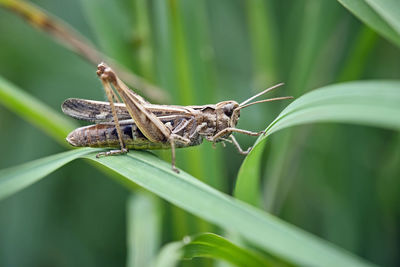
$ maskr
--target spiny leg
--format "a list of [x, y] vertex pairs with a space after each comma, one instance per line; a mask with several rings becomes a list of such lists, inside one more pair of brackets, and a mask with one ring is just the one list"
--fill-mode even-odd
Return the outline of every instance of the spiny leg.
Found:
[[234, 132], [240, 133], [252, 136], [258, 136], [265, 133], [264, 131], [257, 132], [253, 132], [241, 129], [233, 128], [225, 128], [212, 137], [212, 141], [214, 141], [218, 139], [220, 137], [228, 134]]
[[238, 143], [236, 139], [232, 134], [230, 137], [232, 141], [232, 142], [237, 149], [240, 154], [245, 155], [246, 155], [251, 151], [252, 147], [250, 147], [245, 151], [241, 148], [239, 143]]
[[120, 103], [121, 103], [121, 101], [117, 94], [114, 90], [111, 90], [112, 98], [115, 102]]

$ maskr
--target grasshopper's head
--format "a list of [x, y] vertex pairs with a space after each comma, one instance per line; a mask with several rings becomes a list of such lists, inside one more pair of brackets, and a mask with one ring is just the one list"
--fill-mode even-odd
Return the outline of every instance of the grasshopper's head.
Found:
[[226, 101], [220, 102], [216, 104], [216, 108], [218, 119], [217, 131], [218, 130], [222, 130], [229, 127], [235, 127], [237, 123], [240, 116], [240, 112], [238, 109], [239, 105], [240, 104], [235, 101], [231, 100], [230, 101]]
[[268, 102], [277, 100], [290, 99], [294, 98], [290, 96], [284, 97], [279, 97], [266, 99], [258, 101], [250, 102], [254, 99], [284, 84], [280, 83], [265, 90], [251, 97], [243, 102], [239, 104], [238, 102], [234, 101], [224, 101], [216, 104], [216, 108], [218, 119], [217, 132], [222, 130], [228, 127], [234, 128], [236, 125], [240, 116], [240, 110], [243, 108], [259, 103]]

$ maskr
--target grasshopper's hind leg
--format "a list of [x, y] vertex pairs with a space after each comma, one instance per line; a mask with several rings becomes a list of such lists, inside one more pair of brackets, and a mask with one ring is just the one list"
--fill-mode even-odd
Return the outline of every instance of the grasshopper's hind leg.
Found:
[[104, 67], [101, 63], [98, 67], [98, 72], [97, 72], [100, 78], [107, 96], [110, 106], [112, 114], [116, 129], [116, 131], [120, 145], [120, 149], [118, 150], [110, 150], [112, 151], [98, 153], [96, 156], [98, 158], [102, 156], [108, 156], [115, 155], [124, 154], [128, 152], [128, 149], [126, 149], [124, 142], [122, 138], [122, 132], [120, 126], [120, 125], [114, 104], [114, 100], [118, 102], [120, 102], [118, 97], [117, 95], [112, 88], [110, 82], [110, 75], [115, 73], [113, 73], [110, 68], [110, 70], [104, 69]]

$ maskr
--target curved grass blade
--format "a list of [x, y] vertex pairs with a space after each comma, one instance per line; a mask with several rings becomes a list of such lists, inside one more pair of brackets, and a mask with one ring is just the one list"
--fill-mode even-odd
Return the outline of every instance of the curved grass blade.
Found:
[[398, 46], [400, 46], [400, 16], [398, 11], [400, 8], [400, 2], [396, 0], [384, 0], [380, 1], [364, 0], [338, 0], [342, 5], [348, 9], [357, 17], [362, 21], [386, 38]]
[[237, 200], [214, 189], [182, 171], [179, 175], [170, 169], [170, 164], [159, 159], [150, 153], [137, 151], [116, 157], [95, 158], [99, 149], [78, 149], [55, 155], [6, 170], [0, 171], [0, 179], [1, 197], [7, 196], [31, 184], [70, 161], [79, 157], [86, 158], [101, 164], [125, 177], [128, 182], [137, 184], [154, 193], [168, 201], [204, 219], [221, 227], [234, 230], [246, 239], [264, 249], [270, 254], [299, 265], [352, 266], [369, 266], [368, 263], [344, 250], [312, 235], [273, 216]]
[[46, 105], [3, 78], [0, 75], [0, 103], [17, 114], [42, 130], [63, 145], [66, 145], [65, 137], [71, 131], [78, 126], [69, 119], [55, 111]]
[[323, 122], [332, 122], [351, 123], [378, 127], [395, 130], [400, 130], [400, 81], [360, 81], [333, 85], [312, 91], [304, 95], [297, 99], [281, 112], [279, 116], [267, 127], [265, 136], [258, 139], [252, 152], [247, 156], [242, 165], [239, 172], [235, 192], [235, 196], [240, 199], [250, 203], [254, 203], [254, 199], [260, 199], [259, 185], [260, 179], [259, 175], [254, 175], [256, 170], [260, 169], [261, 161], [261, 155], [264, 149], [268, 136], [277, 131], [289, 127], [308, 123]]
[[171, 170], [169, 163], [160, 160], [149, 153], [136, 151], [125, 156], [113, 157], [95, 158], [93, 154], [84, 156], [101, 164], [117, 172], [129, 180], [139, 185], [172, 203], [200, 217], [221, 227], [235, 230], [245, 238], [261, 247], [272, 254], [294, 263], [304, 265], [333, 265], [364, 266], [368, 264], [339, 248], [284, 222], [273, 216], [252, 207], [214, 189], [185, 173], [177, 174]]
[[178, 242], [173, 242], [163, 246], [159, 253], [155, 259], [153, 264], [149, 265], [151, 266], [156, 267], [176, 267], [180, 263], [183, 253], [182, 249], [184, 245], [185, 244], [181, 241], [176, 241]]
[[155, 266], [171, 266], [169, 267], [179, 266], [179, 263], [183, 260], [191, 260], [194, 258], [210, 258], [224, 261], [236, 266], [250, 266], [255, 267], [260, 266], [291, 266], [283, 261], [279, 261], [271, 258], [267, 258], [259, 254], [238, 246], [234, 244], [225, 238], [212, 233], [203, 233], [191, 237], [187, 236], [181, 241], [173, 242], [164, 246], [155, 261]]
[[86, 148], [84, 149], [78, 149], [53, 155], [48, 157], [43, 158], [20, 165], [6, 169], [0, 170], [0, 199], [2, 199], [13, 194], [38, 181], [42, 178], [66, 164], [73, 160], [82, 156], [89, 153], [93, 152], [93, 149]]
[[366, 2], [385, 20], [400, 36], [400, 12], [399, 14], [400, 6], [400, 2], [396, 0], [383, 0], [379, 1], [373, 0], [366, 0]]
[[260, 266], [260, 267], [273, 266], [288, 266], [284, 263], [279, 263], [275, 260], [266, 258], [261, 255], [244, 248], [238, 246], [232, 243], [228, 240], [215, 234], [209, 233], [205, 233], [193, 237], [190, 242], [183, 247], [183, 259], [190, 259], [198, 257], [203, 257], [223, 260], [230, 263], [235, 266], [251, 266], [255, 267]]

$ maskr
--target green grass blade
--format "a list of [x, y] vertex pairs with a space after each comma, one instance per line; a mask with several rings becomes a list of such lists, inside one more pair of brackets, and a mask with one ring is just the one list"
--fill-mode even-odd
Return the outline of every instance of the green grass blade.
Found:
[[258, 254], [251, 251], [238, 246], [232, 243], [228, 240], [222, 237], [215, 234], [209, 233], [204, 233], [206, 234], [201, 234], [192, 238], [190, 242], [186, 244], [183, 248], [184, 253], [183, 254], [183, 259], [190, 259], [198, 257], [204, 257], [216, 259], [223, 260], [232, 264], [235, 266], [251, 266], [255, 267], [260, 266], [278, 266], [276, 260], [268, 259]]
[[400, 2], [396, 0], [373, 1], [369, 0], [338, 0], [341, 4], [351, 11], [352, 13], [369, 26], [378, 32], [383, 36], [391, 41], [398, 46], [400, 46], [400, 16], [398, 12], [400, 8]]
[[349, 49], [349, 55], [346, 59], [337, 77], [337, 82], [343, 82], [360, 79], [368, 63], [371, 58], [373, 50], [376, 48], [377, 41], [380, 39], [377, 33], [367, 26], [363, 26], [358, 32], [355, 39], [351, 45]]
[[1, 77], [0, 78], [0, 103], [20, 116], [32, 124], [36, 126], [52, 137], [60, 143], [66, 145], [65, 138], [71, 130], [77, 127], [71, 120], [46, 105], [8, 81]]
[[129, 9], [123, 7], [121, 3], [105, 1], [104, 0], [98, 1], [87, 0], [85, 1], [81, 1], [84, 13], [99, 43], [102, 48], [103, 52], [116, 60], [121, 64], [130, 69], [135, 69], [135, 65], [133, 61], [132, 52], [132, 45], [133, 37], [128, 34], [132, 32], [131, 28], [132, 24], [128, 15], [129, 13]]
[[218, 235], [211, 233], [203, 233], [192, 237], [186, 237], [181, 241], [170, 243], [164, 246], [156, 259], [156, 266], [178, 266], [181, 260], [191, 260], [194, 258], [210, 258], [224, 261], [231, 264], [233, 264], [228, 266], [251, 266], [255, 267], [260, 266], [289, 266], [289, 264], [272, 258], [268, 258], [264, 256], [244, 248], [238, 246], [234, 244], [227, 239]]
[[178, 266], [178, 265], [181, 260], [183, 253], [182, 248], [184, 245], [184, 243], [179, 241], [177, 242], [173, 242], [168, 244], [164, 246], [163, 247], [158, 255], [155, 260], [153, 265], [150, 266], [157, 267], [173, 267]]
[[400, 2], [396, 0], [383, 0], [379, 1], [373, 0], [366, 0], [366, 1], [384, 20], [396, 31], [399, 36], [400, 34]]
[[26, 163], [18, 166], [6, 169], [0, 170], [0, 199], [2, 199], [13, 194], [38, 181], [42, 178], [66, 164], [71, 161], [83, 155], [88, 153], [93, 152], [93, 149], [79, 149], [70, 151], [57, 154], [47, 157]]
[[[262, 248], [271, 254], [295, 264], [311, 266], [370, 266], [366, 262], [354, 255], [281, 220], [273, 216], [222, 193], [183, 172], [177, 174], [171, 170], [170, 164], [159, 159], [150, 153], [137, 151], [116, 157], [109, 157], [95, 158], [98, 149], [81, 149], [59, 154], [9, 169], [1, 171], [0, 176], [1, 197], [9, 195], [31, 184], [70, 161], [80, 156], [99, 163], [123, 176], [129, 181], [139, 185], [172, 203], [202, 218], [223, 228], [234, 230], [246, 239]], [[94, 153], [88, 154], [89, 150]]]
[[127, 264], [128, 267], [135, 267], [148, 266], [148, 264], [155, 256], [160, 243], [161, 230], [160, 219], [161, 214], [155, 198], [148, 194], [142, 193], [138, 193], [131, 196], [128, 202], [127, 213], [127, 225], [128, 229], [127, 234], [128, 243]]
[[240, 169], [236, 186], [240, 187], [247, 183], [254, 186], [252, 189], [247, 186], [246, 190], [236, 189], [236, 196], [242, 200], [252, 203], [259, 198], [260, 190], [257, 186], [259, 183], [259, 177], [253, 174], [260, 168], [261, 156], [268, 136], [277, 131], [292, 126], [310, 123], [321, 122], [334, 122], [351, 123], [379, 127], [396, 130], [400, 130], [400, 81], [360, 81], [331, 85], [308, 93], [297, 99], [286, 108], [280, 114], [267, 128], [266, 136], [259, 138], [252, 152], [247, 156]]
[[[275, 132], [286, 127], [313, 122], [348, 122], [397, 130], [400, 130], [400, 116], [398, 115], [400, 111], [400, 81], [359, 81], [332, 85], [313, 91], [299, 98], [287, 107], [267, 129], [267, 134], [262, 139]], [[310, 113], [314, 109], [325, 111], [327, 113]], [[309, 113], [311, 115], [303, 115], [297, 120], [293, 122], [293, 118], [305, 113]]]
[[124, 156], [114, 157], [105, 157], [97, 159], [93, 154], [85, 157], [100, 163], [113, 170], [135, 183], [154, 193], [172, 203], [200, 217], [221, 227], [235, 230], [247, 239], [273, 254], [295, 263], [305, 265], [316, 265], [337, 266], [337, 264], [345, 266], [363, 266], [367, 263], [328, 243], [280, 220], [273, 216], [252, 207], [214, 189], [185, 173], [177, 174], [171, 170], [170, 164], [162, 161], [148, 153], [138, 151]]
[[277, 58], [279, 46], [277, 44], [278, 40], [276, 19], [273, 8], [272, 2], [268, 2], [262, 0], [246, 1], [247, 21], [248, 27], [251, 40], [253, 68], [254, 76], [254, 88], [263, 88], [267, 84], [275, 83], [277, 74], [276, 72]]

